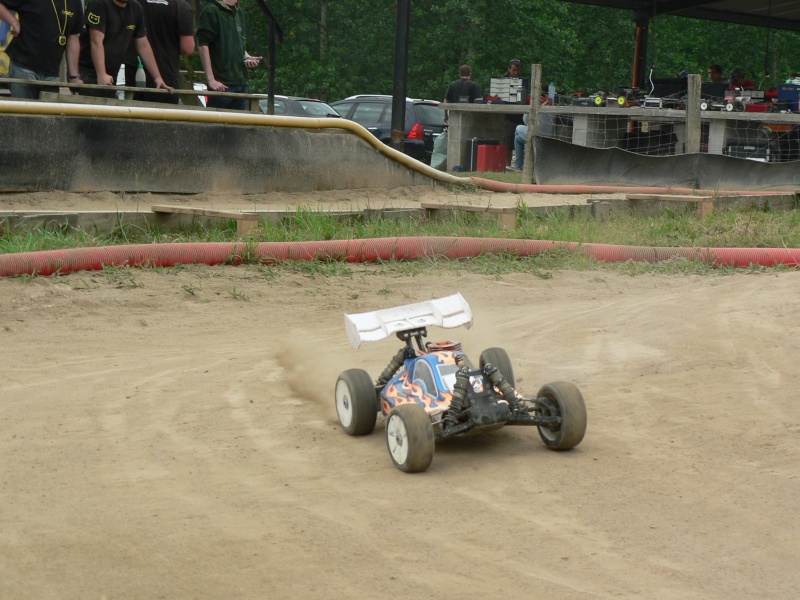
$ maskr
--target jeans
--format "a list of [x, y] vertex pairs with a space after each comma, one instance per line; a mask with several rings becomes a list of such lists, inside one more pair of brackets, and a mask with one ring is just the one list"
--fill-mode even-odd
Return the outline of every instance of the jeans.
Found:
[[[211, 108], [216, 108], [240, 110], [248, 110], [249, 101], [250, 100], [217, 96], [209, 96], [207, 106]], [[230, 93], [241, 93], [245, 94], [249, 93], [249, 87], [248, 83], [243, 85], [228, 85], [226, 91]]]
[[522, 170], [524, 163], [524, 159], [526, 142], [528, 129], [528, 125], [517, 125], [515, 132], [514, 143], [516, 154], [515, 166], [519, 169]]
[[[9, 84], [10, 94], [13, 97], [29, 99], [38, 99], [41, 91], [50, 91], [58, 94], [58, 87], [48, 86], [39, 86], [15, 83]], [[8, 78], [23, 79], [37, 81], [59, 81], [59, 76], [48, 76], [42, 75], [32, 70], [20, 66], [11, 61], [9, 68]]]

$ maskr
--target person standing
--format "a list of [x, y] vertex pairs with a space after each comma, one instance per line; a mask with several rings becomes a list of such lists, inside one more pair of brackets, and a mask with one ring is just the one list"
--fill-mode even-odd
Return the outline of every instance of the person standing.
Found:
[[[180, 55], [188, 56], [192, 54], [195, 48], [194, 31], [194, 13], [192, 7], [187, 0], [140, 0], [144, 10], [147, 38], [151, 46], [161, 76], [167, 85], [174, 88], [179, 88]], [[146, 101], [178, 104], [180, 96], [176, 94], [137, 93], [134, 99]], [[156, 87], [153, 76], [146, 72], [146, 87], [151, 88]]]
[[[249, 78], [247, 70], [258, 66], [263, 57], [250, 55], [246, 50], [245, 37], [245, 20], [244, 13], [237, 0], [212, 0], [201, 10], [197, 33], [198, 49], [209, 89], [215, 91], [226, 91], [234, 93], [249, 93]], [[247, 110], [248, 104], [247, 100], [209, 95], [207, 107]]]
[[[137, 0], [89, 0], [86, 12], [86, 29], [80, 36], [81, 47], [79, 63], [80, 74], [85, 84], [115, 85], [116, 76], [132, 42], [133, 42], [146, 70], [152, 75], [155, 87], [172, 91], [162, 78], [146, 35], [146, 30], [143, 9]], [[83, 90], [84, 95], [114, 97], [115, 91], [93, 90]]]
[[[524, 124], [523, 119], [523, 114], [506, 114], [504, 117], [503, 134], [501, 141], [501, 145], [506, 146], [507, 154], [506, 166], [509, 170], [513, 170], [512, 162], [515, 146], [515, 136], [517, 126]], [[519, 59], [512, 59], [509, 63], [507, 71], [503, 75], [504, 78], [519, 78], [521, 71], [521, 63]]]
[[[37, 81], [59, 81], [59, 74], [62, 58], [66, 56], [68, 81], [81, 84], [78, 74], [78, 59], [80, 47], [79, 36], [83, 28], [83, 6], [81, 0], [0, 0], [0, 19], [9, 24], [14, 38], [6, 51], [10, 59], [9, 78]], [[9, 85], [11, 97], [38, 99], [40, 91], [58, 91], [52, 87], [13, 83]], [[16, 11], [18, 18], [13, 16], [12, 11]]]
[[459, 79], [450, 83], [447, 88], [444, 100], [445, 103], [473, 103], [477, 99], [481, 98], [481, 93], [479, 85], [471, 80], [472, 74], [471, 66], [463, 65], [459, 69]]

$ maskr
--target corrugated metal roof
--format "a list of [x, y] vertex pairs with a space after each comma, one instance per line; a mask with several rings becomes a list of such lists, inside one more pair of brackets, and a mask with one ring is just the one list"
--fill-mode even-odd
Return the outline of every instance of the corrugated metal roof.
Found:
[[564, 0], [571, 2], [631, 10], [644, 16], [655, 17], [662, 15], [670, 15], [773, 28], [800, 31], [800, 0], [719, 0], [715, 1], [701, 0]]

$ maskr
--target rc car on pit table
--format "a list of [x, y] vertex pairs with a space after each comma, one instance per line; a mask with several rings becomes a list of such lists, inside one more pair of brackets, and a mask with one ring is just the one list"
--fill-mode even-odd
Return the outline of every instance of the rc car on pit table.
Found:
[[404, 344], [375, 382], [364, 369], [350, 369], [340, 373], [335, 388], [335, 405], [340, 424], [349, 435], [358, 436], [370, 434], [375, 428], [379, 411], [387, 417], [385, 431], [389, 454], [396, 467], [405, 472], [424, 472], [432, 462], [436, 442], [461, 434], [494, 430], [507, 425], [523, 425], [536, 426], [545, 445], [552, 450], [567, 450], [581, 443], [586, 430], [587, 414], [583, 397], [575, 385], [568, 382], [555, 382], [544, 385], [535, 397], [528, 398], [518, 393], [510, 357], [503, 348], [489, 348], [480, 354], [479, 367], [475, 368], [456, 341], [423, 342], [429, 325], [451, 328], [472, 325], [472, 315], [469, 305], [460, 293], [444, 298], [366, 313], [345, 315], [345, 327], [351, 343], [358, 348], [362, 342], [382, 340], [394, 333]]

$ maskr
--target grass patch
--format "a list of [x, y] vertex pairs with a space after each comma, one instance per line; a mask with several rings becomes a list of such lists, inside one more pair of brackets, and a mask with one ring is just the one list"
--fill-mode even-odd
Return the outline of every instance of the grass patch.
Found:
[[[567, 208], [538, 213], [520, 203], [517, 213], [517, 228], [513, 231], [503, 231], [493, 217], [480, 213], [456, 213], [448, 218], [428, 219], [422, 216], [401, 219], [384, 217], [380, 214], [352, 217], [331, 216], [327, 212], [301, 209], [279, 223], [263, 223], [247, 238], [243, 262], [255, 262], [255, 244], [262, 242], [319, 241], [338, 239], [352, 240], [391, 237], [432, 236], [509, 238], [664, 247], [724, 247], [800, 248], [800, 213], [796, 210], [777, 212], [755, 209], [719, 209], [707, 217], [698, 217], [695, 213], [670, 210], [647, 216], [615, 211], [606, 220], [597, 221], [587, 211]], [[387, 268], [396, 274], [413, 275], [443, 266], [450, 270], [475, 272], [491, 275], [522, 271], [546, 278], [555, 269], [616, 269], [632, 275], [644, 272], [708, 273], [712, 268], [701, 263], [682, 259], [653, 264], [642, 263], [602, 264], [579, 255], [559, 252], [549, 255], [521, 258], [510, 256], [482, 257], [468, 260], [450, 261], [438, 258], [378, 265], [377, 273]], [[69, 230], [19, 232], [0, 226], [0, 254], [109, 245], [190, 242], [238, 242], [234, 221], [216, 228], [201, 226], [179, 231], [168, 231], [155, 227], [119, 226], [107, 234], [93, 235], [81, 230]], [[352, 277], [354, 266], [335, 257], [321, 257], [318, 261], [286, 262], [257, 266], [265, 277], [274, 277], [288, 272], [310, 277]], [[135, 270], [115, 268], [106, 275], [119, 287], [137, 287]], [[195, 288], [183, 289], [187, 295], [193, 295]], [[236, 290], [230, 296], [244, 300]]]

